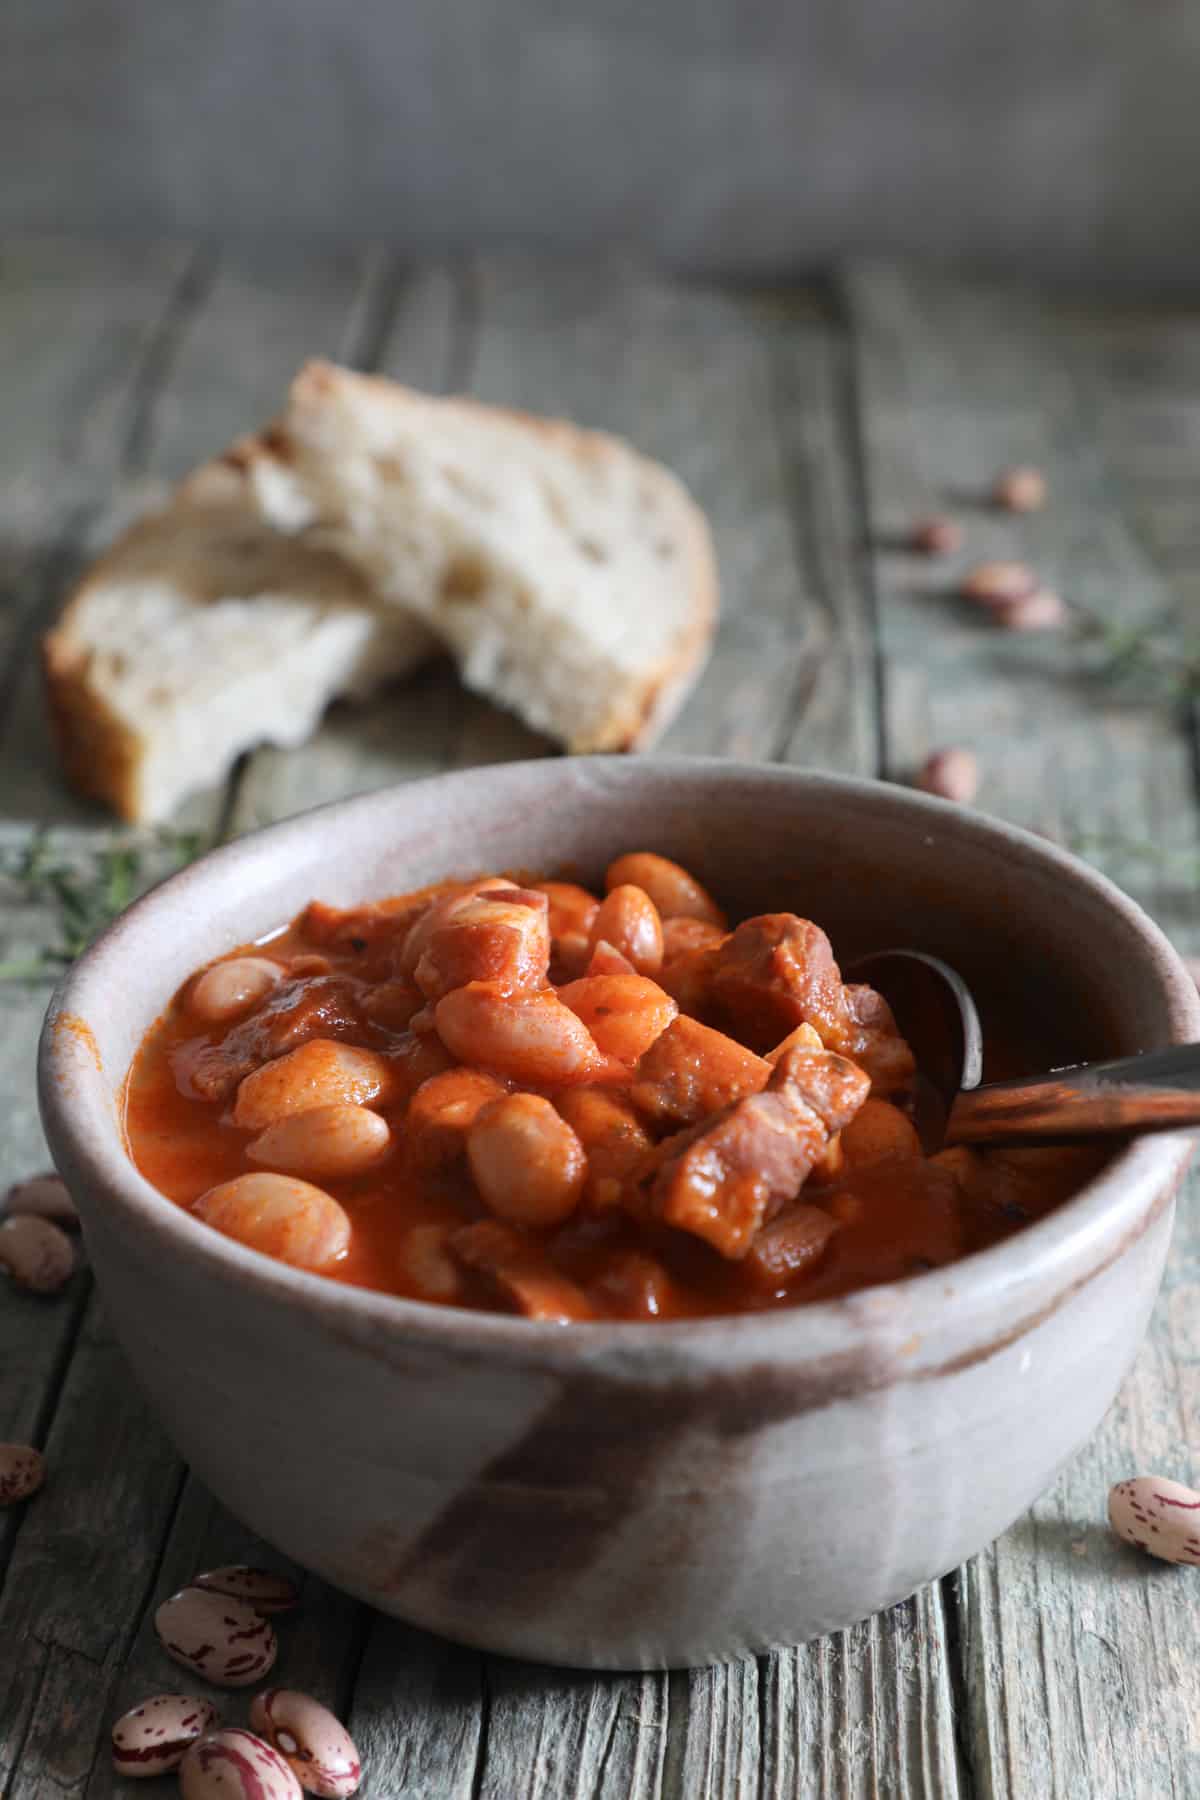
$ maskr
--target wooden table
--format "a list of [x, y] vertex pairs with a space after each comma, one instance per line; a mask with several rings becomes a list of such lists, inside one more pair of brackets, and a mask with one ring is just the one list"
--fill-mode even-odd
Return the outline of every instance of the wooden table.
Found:
[[[1200, 313], [1175, 305], [1063, 297], [871, 265], [772, 294], [657, 284], [630, 270], [481, 262], [411, 269], [384, 253], [295, 259], [194, 248], [35, 243], [0, 250], [0, 845], [6, 858], [0, 938], [5, 1180], [43, 1164], [31, 1060], [50, 979], [39, 966], [74, 935], [73, 905], [163, 873], [179, 845], [114, 829], [63, 791], [48, 743], [37, 674], [36, 641], [86, 550], [171, 478], [274, 410], [297, 363], [314, 353], [618, 430], [680, 470], [713, 517], [724, 577], [725, 621], [709, 672], [667, 747], [904, 778], [932, 745], [972, 744], [984, 768], [980, 805], [1085, 849], [1135, 892], [1186, 949], [1198, 947], [1196, 782], [1200, 740], [1188, 711], [1123, 696], [1089, 678], [1078, 643], [998, 633], [951, 596], [952, 572], [895, 547], [917, 510], [951, 508], [969, 525], [971, 557], [1027, 553], [1066, 596], [1128, 625], [1200, 597]], [[341, 1708], [366, 1755], [368, 1795], [420, 1799], [885, 1796], [1200, 1796], [1196, 1576], [1139, 1560], [1108, 1538], [1103, 1505], [1111, 1481], [1146, 1468], [1187, 1479], [1195, 1473], [1200, 1367], [1200, 1237], [1187, 1204], [1151, 1336], [1106, 1423], [1051, 1491], [988, 1552], [888, 1613], [822, 1642], [712, 1670], [597, 1678], [519, 1665], [448, 1645], [373, 1614], [309, 1580], [302, 1618], [286, 1628], [281, 1673]], [[156, 1602], [197, 1569], [260, 1551], [181, 1466], [134, 1388], [86, 1273], [66, 1297], [45, 1302], [0, 1290], [0, 1437], [45, 1445], [52, 1479], [24, 1513], [0, 1515], [0, 1789], [10, 1800], [112, 1793], [106, 1730], [117, 1711], [176, 1679], [148, 1625]], [[439, 666], [364, 711], [338, 713], [306, 750], [257, 753], [178, 822], [203, 845], [317, 801], [438, 769], [549, 751], [547, 745], [461, 690]], [[1046, 470], [1054, 498], [1045, 513], [1013, 520], [980, 503], [995, 470], [1017, 460]]]

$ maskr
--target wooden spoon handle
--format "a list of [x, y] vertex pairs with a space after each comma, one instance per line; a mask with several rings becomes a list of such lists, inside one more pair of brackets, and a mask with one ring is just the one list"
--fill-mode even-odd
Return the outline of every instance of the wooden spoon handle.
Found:
[[1061, 1142], [1105, 1136], [1200, 1128], [1200, 1044], [1180, 1046], [1104, 1064], [1086, 1064], [1053, 1071], [1046, 1076], [983, 1086], [958, 1095], [948, 1116], [945, 1139], [946, 1144], [1031, 1144]]

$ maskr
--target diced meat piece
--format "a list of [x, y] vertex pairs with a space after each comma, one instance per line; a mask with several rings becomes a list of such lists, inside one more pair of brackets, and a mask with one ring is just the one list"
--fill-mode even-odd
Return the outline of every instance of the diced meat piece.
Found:
[[589, 1284], [589, 1291], [601, 1313], [632, 1320], [656, 1319], [671, 1311], [672, 1284], [668, 1273], [655, 1258], [639, 1251], [621, 1251], [613, 1254], [608, 1267]]
[[403, 1034], [395, 1046], [385, 1053], [392, 1070], [394, 1091], [400, 1104], [409, 1099], [421, 1085], [432, 1077], [454, 1067], [454, 1061], [436, 1035], [420, 1035], [410, 1031]]
[[172, 1057], [173, 1068], [183, 1092], [210, 1101], [227, 1099], [246, 1075], [314, 1038], [361, 1039], [364, 1029], [362, 985], [349, 977], [332, 976], [283, 981], [274, 989], [256, 1013], [235, 1026], [216, 1044], [185, 1043]]
[[468, 1068], [452, 1068], [427, 1079], [414, 1093], [404, 1119], [404, 1145], [406, 1157], [412, 1167], [429, 1172], [446, 1168], [465, 1158], [468, 1132], [482, 1108], [509, 1091], [504, 1084], [488, 1074]]
[[753, 1239], [744, 1261], [746, 1273], [763, 1289], [774, 1290], [786, 1287], [813, 1268], [820, 1260], [832, 1235], [839, 1228], [836, 1220], [820, 1207], [800, 1203], [787, 1209], [762, 1228]]
[[855, 1063], [830, 1051], [797, 1046], [785, 1052], [775, 1067], [769, 1083], [770, 1091], [794, 1087], [817, 1114], [831, 1135], [849, 1125], [867, 1098], [870, 1085], [867, 1076]]
[[620, 1205], [625, 1184], [651, 1148], [651, 1139], [625, 1095], [619, 1090], [589, 1085], [567, 1089], [555, 1099], [557, 1108], [584, 1146], [588, 1166], [582, 1201], [585, 1211], [604, 1212]]
[[425, 1006], [425, 997], [411, 981], [397, 979], [380, 983], [369, 988], [362, 1002], [364, 1014], [375, 1024], [388, 1031], [406, 1031], [415, 1015]]
[[584, 1022], [602, 1052], [633, 1066], [670, 1025], [678, 1010], [675, 1002], [654, 980], [631, 973], [588, 975], [557, 990], [561, 1001]]
[[785, 1082], [776, 1089], [739, 1100], [711, 1119], [662, 1143], [649, 1159], [640, 1184], [654, 1216], [669, 1225], [702, 1238], [728, 1259], [742, 1258], [759, 1228], [798, 1192], [814, 1164], [823, 1156], [829, 1135], [824, 1123], [794, 1085]]
[[813, 1025], [827, 1048], [842, 1050], [847, 1024], [847, 1010], [840, 976], [827, 936], [817, 925], [792, 913], [763, 915], [743, 922], [721, 945], [706, 953], [711, 961], [707, 1001], [716, 1018], [741, 1041], [764, 1053], [803, 1022]]
[[647, 1118], [669, 1127], [695, 1124], [741, 1098], [764, 1089], [772, 1072], [769, 1064], [733, 1039], [681, 1013], [641, 1057], [630, 1092], [634, 1104]]
[[772, 1066], [776, 1066], [785, 1054], [793, 1048], [801, 1048], [819, 1050], [824, 1047], [820, 1035], [813, 1026], [805, 1023], [800, 1025], [771, 1050], [767, 1052], [765, 1058]]
[[449, 1249], [461, 1266], [481, 1278], [491, 1294], [528, 1319], [565, 1324], [595, 1316], [583, 1290], [556, 1269], [539, 1244], [516, 1228], [494, 1220], [482, 1220], [456, 1230], [449, 1239]]
[[419, 893], [395, 897], [347, 909], [334, 907], [319, 901], [310, 902], [299, 922], [301, 935], [307, 940], [328, 948], [366, 952], [378, 948], [380, 944], [402, 944], [414, 921], [426, 910], [432, 899], [444, 891], [444, 883]]
[[396, 972], [401, 978], [413, 979], [417, 967], [426, 951], [435, 932], [476, 895], [486, 890], [515, 888], [516, 884], [503, 877], [487, 876], [475, 881], [444, 884], [430, 891], [429, 897], [412, 918], [396, 959]]
[[916, 1074], [915, 1059], [907, 1042], [900, 1034], [888, 1002], [871, 987], [861, 984], [849, 984], [844, 990], [849, 1023], [848, 1032], [843, 1042], [829, 1045], [860, 1064], [870, 1077], [873, 1093], [885, 1097], [908, 1093], [912, 1090]]
[[728, 934], [726, 928], [696, 918], [681, 916], [663, 918], [664, 966], [688, 951], [716, 947]]
[[546, 895], [541, 891], [513, 888], [486, 890], [458, 903], [451, 915], [433, 929], [414, 972], [416, 984], [428, 998], [435, 999], [472, 981], [491, 981], [506, 989], [538, 989], [545, 984], [549, 968], [550, 948]]

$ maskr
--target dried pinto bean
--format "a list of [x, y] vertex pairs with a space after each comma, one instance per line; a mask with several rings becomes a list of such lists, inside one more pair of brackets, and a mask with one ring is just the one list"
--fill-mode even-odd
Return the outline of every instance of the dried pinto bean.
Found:
[[15, 1504], [31, 1496], [41, 1487], [45, 1476], [45, 1463], [41, 1454], [35, 1447], [14, 1443], [1, 1443], [0, 1448], [0, 1507]]
[[22, 1214], [0, 1221], [0, 1266], [18, 1287], [37, 1294], [53, 1294], [62, 1289], [70, 1279], [74, 1269], [74, 1250], [65, 1233], [47, 1219], [31, 1214]]
[[304, 1789], [327, 1800], [343, 1800], [355, 1792], [363, 1776], [359, 1756], [352, 1738], [334, 1714], [309, 1695], [294, 1690], [268, 1689], [254, 1698], [250, 1711], [250, 1725], [284, 1757]]
[[1115, 1533], [1125, 1541], [1159, 1559], [1174, 1564], [1200, 1564], [1200, 1494], [1181, 1483], [1161, 1477], [1141, 1476], [1121, 1482], [1110, 1490], [1108, 1505], [1109, 1520]]
[[278, 1752], [252, 1732], [239, 1728], [227, 1728], [207, 1734], [188, 1749], [180, 1766], [180, 1790], [183, 1800], [301, 1800], [302, 1790], [290, 1766]]
[[217, 1710], [206, 1700], [178, 1694], [162, 1694], [148, 1699], [124, 1714], [112, 1727], [112, 1764], [116, 1772], [129, 1778], [147, 1778], [178, 1769], [190, 1745], [217, 1723]]
[[927, 758], [918, 775], [916, 785], [923, 791], [968, 806], [974, 799], [978, 790], [979, 778], [978, 763], [972, 751], [962, 748], [946, 748], [935, 751]]
[[0, 1217], [34, 1216], [47, 1220], [65, 1230], [78, 1230], [80, 1222], [78, 1212], [64, 1182], [56, 1173], [48, 1172], [17, 1183], [10, 1187], [0, 1204]]
[[247, 1602], [260, 1614], [272, 1615], [293, 1610], [299, 1605], [299, 1589], [291, 1578], [280, 1572], [247, 1565], [228, 1565], [196, 1575], [188, 1585]]
[[165, 1601], [156, 1610], [154, 1624], [159, 1640], [169, 1656], [216, 1686], [239, 1687], [254, 1684], [272, 1668], [277, 1654], [277, 1640], [270, 1624], [249, 1602], [189, 1585]]

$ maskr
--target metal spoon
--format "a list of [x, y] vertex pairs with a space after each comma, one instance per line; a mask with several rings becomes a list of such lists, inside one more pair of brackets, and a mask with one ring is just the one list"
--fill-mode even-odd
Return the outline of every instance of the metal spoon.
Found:
[[936, 1098], [918, 1096], [917, 1126], [926, 1150], [948, 1144], [1042, 1144], [1200, 1127], [1200, 1044], [1182, 1045], [1104, 1063], [1088, 1063], [1052, 1070], [1045, 1075], [982, 1085], [982, 1027], [971, 991], [958, 973], [939, 959], [915, 951], [889, 950], [862, 959], [846, 972], [849, 979], [866, 981], [887, 999]]

